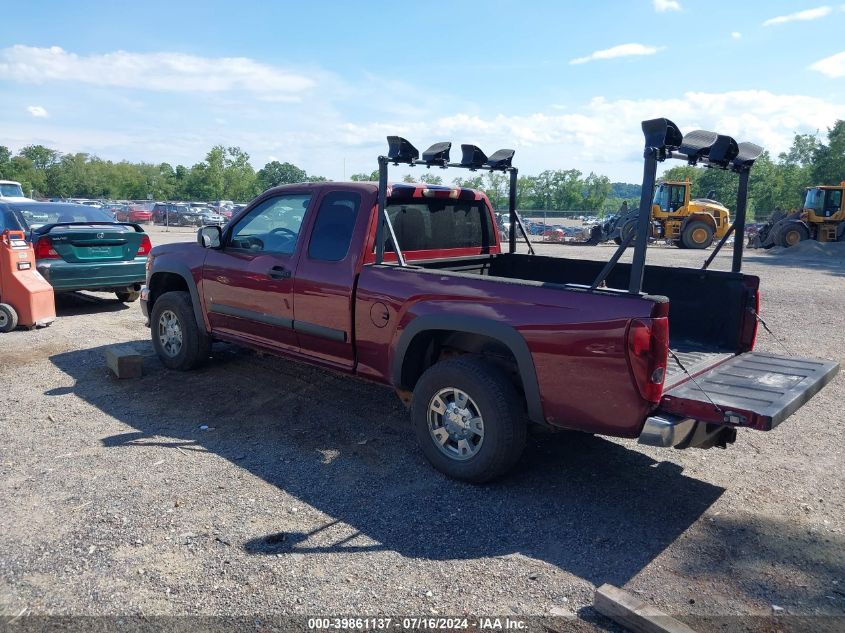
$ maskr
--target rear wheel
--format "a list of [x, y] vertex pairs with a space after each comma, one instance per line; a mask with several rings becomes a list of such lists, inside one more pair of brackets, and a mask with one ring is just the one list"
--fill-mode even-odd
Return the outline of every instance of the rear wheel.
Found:
[[0, 303], [0, 332], [4, 333], [13, 331], [17, 327], [18, 321], [18, 315], [15, 309], [10, 304]]
[[210, 339], [205, 331], [198, 327], [193, 310], [190, 293], [183, 291], [172, 291], [163, 294], [155, 301], [151, 316], [151, 333], [153, 346], [162, 363], [170, 369], [189, 370], [199, 366], [207, 360], [210, 352]]
[[116, 291], [115, 293], [118, 300], [125, 303], [130, 303], [138, 300], [140, 296], [140, 291]]
[[789, 224], [782, 228], [779, 235], [781, 246], [788, 247], [793, 246], [802, 241], [809, 239], [809, 232], [806, 227], [802, 224], [795, 222]]
[[412, 418], [418, 442], [426, 457], [435, 468], [450, 477], [475, 483], [483, 483], [503, 475], [519, 460], [526, 442], [527, 426], [522, 407], [522, 399], [506, 375], [496, 367], [477, 357], [466, 356], [439, 362], [428, 369], [419, 380], [414, 390], [411, 410]]
[[704, 249], [709, 247], [713, 243], [714, 228], [704, 221], [693, 221], [688, 224], [683, 231], [682, 240], [685, 247], [692, 249]]

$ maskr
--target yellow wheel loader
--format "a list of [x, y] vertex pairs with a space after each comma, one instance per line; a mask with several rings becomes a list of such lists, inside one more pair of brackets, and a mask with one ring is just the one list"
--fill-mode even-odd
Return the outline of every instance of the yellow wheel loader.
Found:
[[761, 227], [755, 244], [767, 248], [774, 246], [788, 247], [809, 239], [821, 242], [832, 242], [845, 240], [845, 185], [845, 180], [838, 185], [830, 186], [819, 186], [807, 188], [803, 208], [787, 213], [776, 211], [767, 224]]
[[[731, 227], [729, 211], [723, 204], [708, 198], [690, 199], [691, 184], [688, 177], [683, 181], [663, 181], [656, 185], [652, 203], [650, 237], [657, 239], [667, 239], [680, 248], [701, 249], [708, 248], [715, 239], [721, 239]], [[615, 238], [619, 241], [624, 240], [628, 233], [636, 231], [636, 217], [619, 221], [619, 234]]]

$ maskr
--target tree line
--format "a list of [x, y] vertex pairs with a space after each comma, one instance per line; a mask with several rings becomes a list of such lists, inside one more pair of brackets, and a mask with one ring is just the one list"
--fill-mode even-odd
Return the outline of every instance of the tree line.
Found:
[[[749, 181], [749, 215], [759, 220], [767, 219], [775, 209], [788, 210], [800, 208], [803, 204], [805, 187], [840, 184], [845, 178], [845, 121], [839, 120], [828, 130], [825, 142], [813, 134], [795, 134], [791, 148], [775, 157], [765, 151], [753, 166]], [[682, 166], [668, 169], [664, 174], [664, 179], [679, 180], [689, 177], [692, 183], [691, 196], [713, 198], [721, 202], [730, 209], [734, 209], [738, 185], [737, 175], [722, 170]]]
[[[41, 145], [29, 145], [14, 154], [6, 147], [0, 145], [0, 178], [20, 181], [26, 194], [33, 192], [36, 197], [81, 197], [97, 199], [215, 200], [228, 199], [244, 202], [275, 185], [309, 181], [326, 181], [324, 177], [311, 174], [289, 162], [271, 161], [256, 172], [250, 163], [248, 154], [239, 147], [213, 146], [203, 161], [192, 166], [107, 161], [85, 153], [64, 154]], [[751, 217], [764, 218], [776, 209], [792, 209], [801, 206], [805, 186], [837, 184], [845, 178], [845, 121], [839, 120], [828, 131], [824, 141], [814, 134], [796, 134], [789, 150], [774, 157], [766, 151], [754, 165], [749, 184], [749, 211]], [[595, 213], [614, 212], [625, 200], [630, 205], [639, 203], [640, 185], [612, 182], [606, 176], [569, 170], [546, 170], [537, 175], [523, 175], [518, 178], [517, 207], [522, 210], [575, 210]], [[733, 209], [739, 179], [728, 171], [677, 165], [664, 173], [664, 179], [682, 180], [690, 177], [693, 197], [712, 197]], [[508, 201], [509, 176], [500, 172], [486, 172], [452, 180], [449, 184], [483, 190], [497, 209], [506, 209]], [[432, 169], [403, 177], [405, 181], [444, 184], [442, 176]], [[378, 181], [378, 170], [368, 173], [357, 173], [350, 176], [352, 181]]]
[[[521, 210], [577, 210], [597, 213], [612, 208], [616, 209], [624, 198], [639, 196], [640, 186], [623, 183], [611, 183], [607, 177], [591, 173], [584, 179], [581, 171], [573, 170], [546, 170], [535, 176], [519, 176], [517, 183], [517, 208]], [[484, 172], [465, 178], [458, 177], [451, 180], [451, 185], [484, 191], [495, 209], [502, 210], [508, 207], [509, 175], [501, 172]], [[415, 175], [407, 174], [402, 178], [405, 183], [422, 182], [438, 185], [444, 184], [442, 176], [433, 171], [424, 171]], [[360, 173], [351, 175], [352, 181], [378, 181], [378, 170], [369, 174]]]
[[43, 198], [65, 198], [76, 197], [96, 199], [139, 200], [150, 198], [157, 200], [210, 200], [227, 199], [246, 202], [270, 187], [287, 183], [325, 181], [325, 177], [306, 174], [304, 170], [288, 162], [272, 161], [256, 172], [249, 161], [249, 154], [238, 147], [213, 146], [207, 154], [205, 160], [190, 167], [180, 165], [121, 162], [104, 160], [86, 153], [62, 153], [39, 144], [23, 147], [15, 156], [6, 146], [0, 146], [0, 178], [20, 181], [25, 194]]

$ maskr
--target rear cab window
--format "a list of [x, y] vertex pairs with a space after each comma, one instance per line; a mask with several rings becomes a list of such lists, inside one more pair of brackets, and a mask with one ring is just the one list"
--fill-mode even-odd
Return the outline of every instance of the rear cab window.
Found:
[[[407, 259], [420, 259], [436, 257], [467, 256], [499, 252], [495, 226], [486, 200], [480, 193], [467, 189], [444, 187], [427, 187], [394, 185], [388, 198], [386, 208], [400, 248]], [[395, 252], [391, 237], [386, 230], [385, 241], [385, 253]]]

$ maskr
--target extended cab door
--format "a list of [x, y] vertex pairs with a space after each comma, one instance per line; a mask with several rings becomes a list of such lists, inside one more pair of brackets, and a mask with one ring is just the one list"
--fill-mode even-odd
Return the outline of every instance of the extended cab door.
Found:
[[354, 364], [353, 325], [352, 320], [355, 280], [360, 262], [368, 222], [370, 205], [364, 205], [361, 192], [345, 189], [325, 192], [319, 201], [311, 227], [307, 248], [303, 248], [297, 271], [295, 285], [295, 326], [302, 352], [338, 368], [351, 369]]
[[225, 232], [221, 249], [208, 251], [204, 264], [202, 289], [204, 302], [213, 334], [248, 340], [254, 343], [295, 351], [300, 347], [293, 326], [293, 280], [301, 244], [300, 233], [312, 196], [309, 191], [280, 194], [264, 199]]

